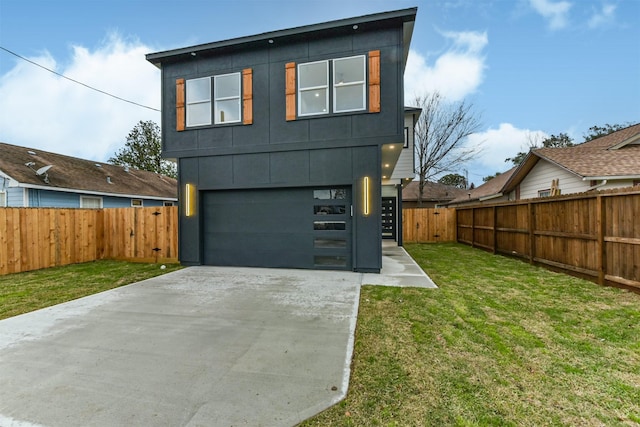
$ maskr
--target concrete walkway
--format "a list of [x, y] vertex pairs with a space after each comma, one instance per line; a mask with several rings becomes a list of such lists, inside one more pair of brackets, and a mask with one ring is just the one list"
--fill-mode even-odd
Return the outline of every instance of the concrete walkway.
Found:
[[386, 253], [382, 274], [375, 275], [346, 272], [214, 267], [192, 267], [134, 284], [34, 312], [0, 321], [0, 426], [32, 427], [37, 426], [291, 426], [333, 405], [347, 394], [360, 285], [380, 281], [393, 285], [433, 286], [426, 275], [415, 274], [405, 255]]

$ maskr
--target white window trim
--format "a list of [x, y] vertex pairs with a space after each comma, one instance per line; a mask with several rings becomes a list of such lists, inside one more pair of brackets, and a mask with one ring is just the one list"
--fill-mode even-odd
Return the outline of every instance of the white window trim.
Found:
[[3, 190], [0, 190], [0, 207], [6, 207], [7, 205], [7, 192]]
[[173, 206], [175, 206], [174, 202], [170, 201], [164, 201], [163, 204], [164, 207]]
[[[189, 82], [192, 82], [200, 80], [209, 80], [209, 98], [196, 101], [190, 101], [187, 95], [185, 99], [186, 109], [186, 127], [195, 127], [200, 126], [211, 125], [211, 115], [210, 113], [208, 121], [200, 123], [194, 123], [190, 121], [189, 106], [203, 104], [207, 103], [211, 106], [211, 77], [204, 77], [202, 78], [190, 79], [186, 81], [186, 86], [188, 86]], [[188, 89], [185, 88], [186, 95], [188, 93]]]
[[[218, 98], [214, 96], [214, 106], [213, 110], [215, 124], [223, 124], [238, 123], [242, 121], [241, 112], [241, 102], [240, 102], [242, 90], [241, 83], [241, 77], [239, 71], [234, 73], [230, 73], [218, 75], [213, 76], [214, 83], [213, 87], [214, 95], [218, 86], [217, 80], [221, 78], [231, 76], [235, 76], [238, 81], [238, 92], [237, 96], [223, 97]], [[226, 101], [228, 100], [238, 100], [238, 120], [232, 120], [220, 121], [218, 119], [218, 101]]]
[[547, 189], [543, 190], [538, 190], [538, 197], [542, 198], [543, 197], [550, 197], [551, 195], [551, 189]]
[[[363, 55], [350, 56], [352, 57], [337, 58], [332, 60], [333, 94], [333, 113], [340, 113], [366, 110], [366, 71], [366, 57]], [[335, 68], [337, 62], [344, 60], [354, 59], [355, 58], [362, 58], [363, 72], [364, 79], [365, 80], [345, 83], [336, 83]], [[337, 89], [352, 86], [358, 86], [359, 84], [362, 88], [362, 108], [338, 110], [337, 105]]]
[[[304, 66], [312, 65], [313, 64], [324, 63], [326, 68], [326, 77], [327, 85], [315, 86], [303, 88], [300, 86], [301, 82], [301, 78], [299, 78], [297, 83], [298, 87], [298, 97], [297, 101], [298, 105], [298, 116], [303, 117], [319, 115], [325, 115], [330, 113], [329, 108], [329, 60], [323, 60], [319, 61], [316, 61], [298, 64], [298, 76], [301, 76], [301, 71]], [[326, 111], [322, 112], [306, 113], [302, 114], [302, 104], [301, 100], [303, 92], [307, 92], [319, 89], [325, 89], [325, 101]]]
[[[143, 199], [131, 199], [131, 207], [136, 207], [136, 208], [145, 206], [144, 205], [144, 203]], [[134, 202], [139, 202], [139, 204], [134, 204]]]
[[97, 208], [92, 208], [95, 209], [99, 209], [103, 208], [103, 199], [102, 197], [84, 196], [80, 196], [80, 208], [85, 208], [83, 205], [85, 200], [99, 200], [99, 207]]

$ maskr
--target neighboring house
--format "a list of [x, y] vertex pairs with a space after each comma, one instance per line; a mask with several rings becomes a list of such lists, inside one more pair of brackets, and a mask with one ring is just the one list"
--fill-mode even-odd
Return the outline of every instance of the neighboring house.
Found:
[[459, 197], [466, 196], [470, 190], [462, 189], [457, 187], [434, 182], [427, 181], [423, 190], [422, 204], [419, 206], [418, 202], [419, 194], [419, 181], [414, 181], [406, 185], [402, 191], [402, 204], [403, 208], [433, 208], [442, 206]]
[[177, 202], [177, 183], [175, 179], [149, 172], [47, 152], [42, 150], [0, 143], [0, 207], [44, 207], [77, 208], [140, 207], [171, 205]]
[[473, 190], [465, 197], [455, 198], [448, 206], [476, 203], [491, 203], [499, 201], [529, 199], [557, 195], [579, 193], [588, 191], [628, 187], [640, 184], [640, 123], [610, 134], [572, 147], [558, 148], [543, 148], [532, 150], [518, 167], [504, 173]]
[[560, 148], [544, 148], [533, 150], [525, 159], [505, 187], [506, 192], [515, 192], [515, 199], [526, 199], [561, 194], [569, 194], [595, 190], [629, 187], [640, 183], [640, 123], [610, 134], [572, 147]]
[[185, 265], [218, 265], [334, 269], [379, 272], [382, 260], [382, 181], [394, 187], [401, 184], [393, 175], [395, 155], [387, 154], [404, 146], [406, 125], [403, 98], [403, 77], [417, 9], [411, 8], [289, 29], [149, 54], [146, 59], [162, 70], [162, 109], [163, 155], [178, 161], [180, 205], [179, 259]]
[[473, 189], [465, 190], [454, 199], [446, 204], [447, 207], [453, 207], [472, 204], [493, 203], [501, 201], [514, 200], [506, 193], [504, 193], [505, 186], [517, 168], [515, 167], [502, 173], [481, 185]]

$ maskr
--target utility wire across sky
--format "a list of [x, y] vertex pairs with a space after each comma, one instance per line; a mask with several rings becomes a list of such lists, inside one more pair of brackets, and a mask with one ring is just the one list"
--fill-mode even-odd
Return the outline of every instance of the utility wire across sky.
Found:
[[121, 101], [125, 102], [144, 108], [155, 111], [159, 112], [162, 110], [155, 108], [151, 107], [132, 101], [123, 98], [104, 91], [91, 86], [66, 76], [44, 66], [26, 58], [0, 45], [0, 49], [8, 53], [36, 66], [63, 78], [92, 90], [111, 97]]

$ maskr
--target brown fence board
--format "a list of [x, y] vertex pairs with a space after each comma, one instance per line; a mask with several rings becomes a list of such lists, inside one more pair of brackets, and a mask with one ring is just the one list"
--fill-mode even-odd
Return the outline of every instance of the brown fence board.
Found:
[[592, 278], [603, 284], [607, 281], [640, 289], [640, 221], [635, 219], [640, 211], [640, 190], [636, 187], [625, 189], [497, 204], [458, 207], [456, 213], [458, 241], [498, 253], [511, 254], [538, 263]]
[[432, 242], [456, 241], [456, 236], [455, 217], [456, 213], [455, 209], [447, 208], [410, 208], [408, 209], [403, 209], [403, 240], [406, 242], [417, 242], [421, 243]]
[[[81, 209], [43, 208], [0, 208], [0, 275], [102, 259], [117, 259], [148, 262], [177, 262], [177, 207], [151, 208]], [[160, 211], [160, 215], [153, 214]]]

